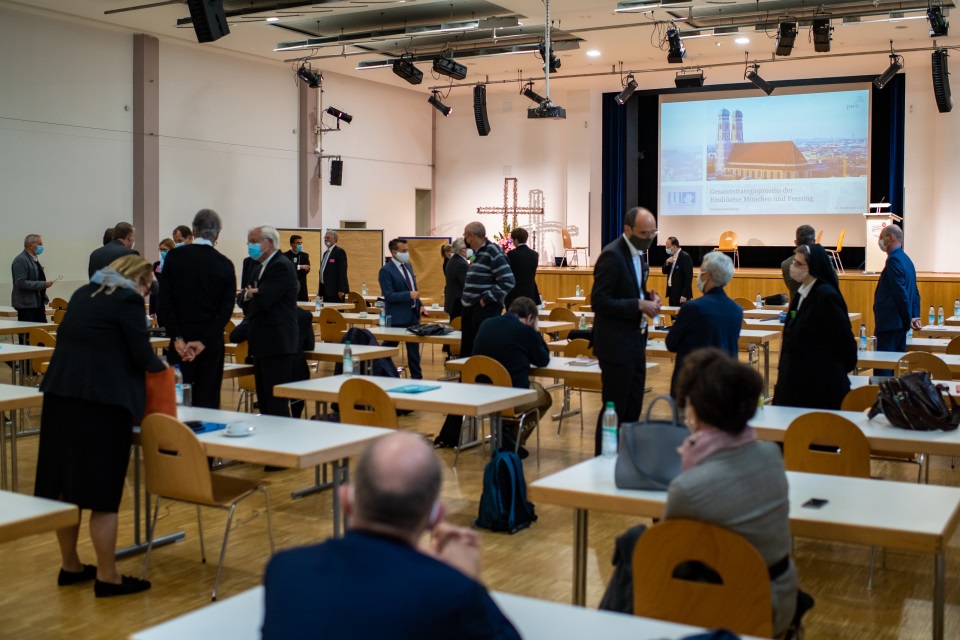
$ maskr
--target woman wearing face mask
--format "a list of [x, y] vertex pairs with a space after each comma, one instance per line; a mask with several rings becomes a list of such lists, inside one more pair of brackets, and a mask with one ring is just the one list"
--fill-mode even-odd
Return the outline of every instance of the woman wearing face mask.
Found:
[[452, 245], [445, 242], [440, 248], [440, 253], [442, 260], [442, 269], [445, 273], [446, 268], [449, 261], [453, 254]]
[[777, 405], [828, 409], [838, 409], [851, 386], [847, 375], [857, 364], [857, 348], [851, 327], [846, 304], [839, 290], [839, 282], [826, 252], [821, 245], [800, 245], [795, 251], [794, 261], [790, 267], [790, 277], [800, 284], [797, 296], [791, 301], [783, 335], [777, 381], [773, 403]]
[[93, 581], [96, 597], [117, 596], [147, 590], [151, 583], [128, 576], [121, 576], [116, 567], [117, 514], [123, 491], [131, 446], [133, 421], [143, 415], [145, 404], [145, 371], [160, 372], [168, 366], [154, 354], [144, 322], [144, 299], [153, 276], [150, 263], [135, 255], [126, 255], [95, 273], [90, 283], [76, 290], [69, 303], [70, 311], [59, 326], [55, 351], [40, 388], [44, 393], [35, 490], [36, 496], [65, 501], [91, 513], [89, 526], [97, 561], [96, 566], [82, 564], [76, 548], [80, 524], [57, 531], [62, 560], [58, 583], [61, 587]]

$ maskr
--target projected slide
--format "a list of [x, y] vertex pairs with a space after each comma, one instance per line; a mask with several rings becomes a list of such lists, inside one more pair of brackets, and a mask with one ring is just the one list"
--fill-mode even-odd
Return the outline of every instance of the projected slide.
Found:
[[660, 215], [856, 214], [867, 211], [869, 163], [869, 90], [861, 90], [661, 103], [660, 120]]

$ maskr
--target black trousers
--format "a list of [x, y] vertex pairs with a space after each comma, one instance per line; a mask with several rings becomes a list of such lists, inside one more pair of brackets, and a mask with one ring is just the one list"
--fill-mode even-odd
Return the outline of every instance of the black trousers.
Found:
[[503, 311], [503, 306], [497, 303], [488, 303], [481, 307], [478, 302], [470, 306], [464, 306], [462, 315], [461, 326], [461, 334], [462, 332], [460, 357], [468, 357], [472, 355], [473, 343], [480, 326], [486, 319], [499, 316]]
[[271, 356], [255, 356], [254, 361], [254, 372], [257, 397], [261, 414], [279, 416], [290, 417], [289, 401], [284, 398], [276, 398], [273, 393], [274, 386], [295, 381], [297, 360], [302, 357], [295, 354], [286, 354]]
[[192, 385], [192, 405], [196, 407], [219, 409], [224, 365], [224, 346], [221, 342], [211, 345], [205, 345], [205, 349], [192, 361], [184, 363], [174, 349], [170, 348], [168, 356], [170, 362], [175, 365], [179, 364], [184, 382]]
[[603, 412], [607, 402], [613, 402], [620, 423], [638, 421], [642, 408], [646, 376], [645, 350], [641, 348], [640, 356], [631, 362], [621, 363], [613, 363], [600, 359], [602, 390], [602, 406], [597, 421], [595, 436], [595, 455], [601, 455], [602, 425]]
[[[45, 310], [42, 306], [37, 308], [16, 308], [17, 316], [17, 320], [21, 322], [46, 322], [46, 317]], [[19, 334], [18, 339], [20, 344], [27, 344], [27, 334]]]

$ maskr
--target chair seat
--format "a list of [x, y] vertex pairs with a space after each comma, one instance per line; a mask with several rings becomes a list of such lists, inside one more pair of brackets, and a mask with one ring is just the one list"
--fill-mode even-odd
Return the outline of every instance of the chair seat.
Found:
[[247, 493], [269, 484], [264, 481], [233, 477], [215, 474], [211, 476], [214, 501], [213, 503], [205, 504], [205, 506], [222, 506], [230, 503]]

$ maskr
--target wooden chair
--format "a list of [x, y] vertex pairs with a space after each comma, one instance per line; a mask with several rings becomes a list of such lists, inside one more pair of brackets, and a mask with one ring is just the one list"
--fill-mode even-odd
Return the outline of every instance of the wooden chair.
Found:
[[[449, 353], [451, 358], [459, 357], [460, 353], [460, 344], [449, 344]], [[450, 326], [456, 331], [461, 331], [462, 327], [462, 317], [458, 316], [450, 321]]]
[[826, 251], [833, 260], [837, 272], [843, 275], [844, 270], [841, 262], [839, 258], [839, 254], [842, 249], [842, 244], [846, 231], [845, 227], [841, 232], [838, 239], [836, 249], [834, 250], [826, 249]]
[[228, 515], [212, 597], [216, 601], [233, 515], [239, 502], [259, 492], [264, 495], [271, 556], [274, 548], [270, 503], [265, 482], [211, 473], [203, 446], [189, 427], [172, 417], [161, 414], [152, 414], [143, 419], [141, 434], [146, 490], [156, 496], [155, 509], [151, 525], [147, 533], [148, 543], [141, 576], [146, 579], [161, 501], [165, 499], [189, 503], [197, 506], [199, 537], [202, 561], [206, 563], [200, 506], [205, 506], [228, 510]]
[[[772, 636], [772, 605], [768, 569], [761, 555], [746, 539], [731, 531], [709, 523], [683, 519], [669, 519], [652, 526], [638, 540], [633, 557], [634, 615], [709, 628], [723, 627], [735, 633], [768, 638]], [[677, 567], [688, 562], [700, 562], [716, 572], [722, 580], [721, 584], [687, 580], [673, 576]]]
[[[744, 297], [737, 297], [732, 299], [745, 310], [756, 310], [756, 306], [755, 301], [752, 301]], [[743, 326], [746, 328], [746, 325]]]
[[351, 291], [346, 294], [344, 302], [354, 304], [353, 312], [358, 313], [369, 311], [368, 310], [366, 301], [360, 293]]
[[[237, 411], [241, 411], [241, 404], [244, 412], [251, 412], [256, 394], [256, 387], [254, 375], [247, 375], [236, 378], [239, 392]], [[237, 344], [234, 353], [234, 361], [238, 364], [246, 364], [249, 351], [249, 343], [245, 341]]]
[[338, 403], [340, 416], [342, 423], [397, 429], [398, 423], [395, 406], [386, 391], [368, 380], [358, 377], [353, 377], [341, 386], [338, 396]]
[[738, 245], [739, 243], [737, 234], [733, 231], [726, 231], [721, 234], [718, 243], [718, 247], [713, 250], [734, 254], [735, 269], [739, 267], [739, 256]]
[[[56, 344], [56, 338], [49, 332], [44, 329], [34, 328], [29, 330], [28, 335], [28, 341], [31, 346], [35, 346], [55, 348]], [[33, 374], [38, 376], [47, 372], [50, 361], [50, 356], [44, 356], [30, 361]]]
[[[848, 411], [864, 411], [872, 407], [879, 393], [879, 385], [866, 385], [858, 388], [851, 389], [845, 397], [841, 406], [841, 410]], [[918, 464], [918, 474], [917, 483], [921, 482], [925, 459], [925, 454], [906, 454], [899, 452], [881, 450], [872, 452], [871, 458], [881, 460]]]
[[66, 309], [56, 309], [52, 317], [53, 324], [59, 325], [62, 321], [66, 313]]
[[[461, 383], [490, 384], [496, 386], [512, 388], [512, 378], [504, 366], [492, 358], [485, 356], [472, 356], [466, 362], [461, 372]], [[516, 451], [519, 451], [520, 441], [526, 421], [533, 420], [538, 426], [539, 416], [537, 409], [529, 409], [519, 413], [514, 409], [506, 409], [501, 412], [504, 423], [504, 429], [507, 421], [517, 424]], [[461, 430], [455, 456], [454, 469], [457, 465], [463, 433], [463, 426], [466, 422], [466, 418], [461, 425]], [[540, 443], [539, 428], [537, 428], [537, 461], [539, 465]], [[480, 432], [482, 433], [482, 421]]]
[[344, 333], [347, 329], [347, 324], [342, 314], [338, 310], [323, 307], [316, 322], [319, 324], [321, 341], [332, 343], [340, 343]]
[[[580, 405], [580, 411], [581, 433], [584, 429], [582, 395], [584, 390], [591, 392], [597, 392], [602, 390], [602, 384], [597, 384], [589, 383], [585, 381], [578, 383], [577, 386], [568, 385], [566, 380], [564, 380], [563, 387], [563, 399], [560, 411], [560, 416], [558, 424], [557, 434], [560, 435], [564, 414], [570, 410], [570, 391], [577, 391], [579, 395]], [[577, 357], [584, 356], [593, 358], [594, 354], [587, 339], [575, 339], [568, 342], [563, 349], [563, 357]]]
[[[573, 259], [573, 266], [579, 266], [578, 254], [581, 250], [584, 254], [585, 266], [589, 266], [589, 248], [586, 246], [573, 246], [572, 237], [567, 229], [560, 228], [563, 246], [564, 256], [565, 260], [568, 255], [572, 253]], [[567, 262], [568, 266], [572, 266], [569, 260]]]
[[49, 304], [50, 308], [57, 310], [63, 310], [67, 309], [68, 301], [62, 298], [58, 297], [52, 300]]
[[[565, 322], [573, 322], [575, 326], [579, 326], [579, 317], [575, 312], [568, 308], [564, 307], [558, 307], [551, 310], [548, 318], [550, 321]], [[570, 330], [556, 332], [557, 339], [567, 339]]]
[[960, 355], [960, 336], [958, 336], [952, 339], [951, 339], [947, 346], [946, 345], [945, 353], [951, 355]]
[[901, 373], [925, 370], [930, 374], [931, 379], [940, 380], [951, 380], [953, 375], [948, 365], [941, 359], [932, 353], [920, 351], [913, 351], [906, 354], [898, 360], [897, 371]]

